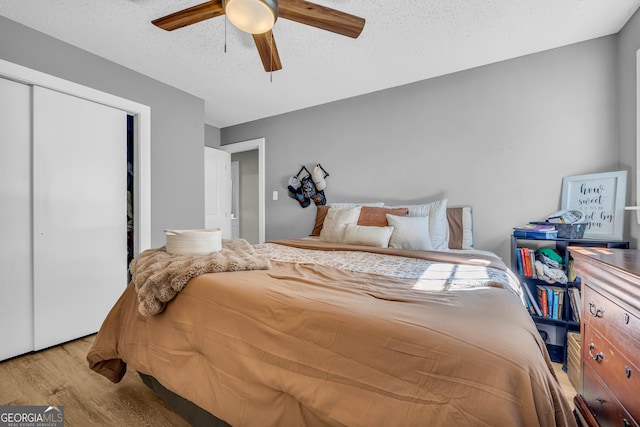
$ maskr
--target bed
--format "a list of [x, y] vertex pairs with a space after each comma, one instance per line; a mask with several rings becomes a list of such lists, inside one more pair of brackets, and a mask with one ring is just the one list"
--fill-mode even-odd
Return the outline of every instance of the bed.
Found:
[[[449, 208], [445, 202], [397, 207], [350, 205], [318, 209], [317, 220], [310, 237], [251, 245], [240, 254], [231, 251], [222, 267], [216, 263], [211, 274], [200, 261], [180, 265], [191, 273], [177, 281], [165, 275], [174, 269], [160, 248], [142, 254], [134, 268], [134, 278], [105, 320], [87, 356], [90, 368], [117, 384], [128, 368], [137, 371], [146, 383], [168, 401], [193, 424], [244, 426], [576, 426], [575, 418], [555, 376], [546, 348], [522, 302], [518, 281], [502, 261], [493, 254], [473, 249], [470, 208]], [[165, 264], [146, 273], [145, 280], [174, 290], [175, 295], [164, 296], [158, 290], [142, 294], [136, 270], [153, 257], [161, 257]], [[231, 248], [235, 241], [223, 241], [223, 252]], [[414, 218], [403, 224], [391, 216]]]

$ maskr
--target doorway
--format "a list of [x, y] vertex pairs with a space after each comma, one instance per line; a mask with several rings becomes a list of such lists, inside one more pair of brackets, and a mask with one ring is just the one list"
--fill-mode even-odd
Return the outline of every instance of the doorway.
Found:
[[[265, 191], [264, 187], [265, 179], [265, 137], [251, 140], [224, 145], [219, 148], [232, 154], [232, 161], [236, 160], [239, 161], [239, 183], [237, 184], [238, 192], [239, 208], [236, 214], [239, 219], [239, 236], [248, 235], [247, 240], [253, 243], [264, 243], [265, 239]], [[249, 178], [248, 189], [243, 191], [242, 178], [244, 162], [251, 163], [250, 158], [253, 158], [257, 168], [251, 167], [245, 179]], [[243, 230], [243, 224], [241, 221], [244, 216], [250, 222], [249, 229], [254, 231]], [[243, 203], [243, 197], [250, 196], [250, 200]], [[250, 175], [257, 175], [251, 180]], [[234, 158], [235, 154], [239, 157]]]
[[258, 191], [259, 187], [258, 178], [259, 171], [258, 162], [258, 149], [231, 154], [232, 165], [237, 163], [237, 175], [235, 175], [236, 170], [232, 167], [232, 172], [231, 176], [232, 184], [232, 232], [237, 228], [239, 237], [255, 244], [259, 242], [259, 221], [258, 217], [259, 207], [259, 196]]
[[[135, 256], [134, 212], [135, 208], [134, 203], [135, 198], [134, 187], [134, 117], [128, 113], [127, 118], [127, 253], [128, 251], [127, 263], [128, 267]], [[129, 270], [129, 282], [131, 279], [131, 273]]]

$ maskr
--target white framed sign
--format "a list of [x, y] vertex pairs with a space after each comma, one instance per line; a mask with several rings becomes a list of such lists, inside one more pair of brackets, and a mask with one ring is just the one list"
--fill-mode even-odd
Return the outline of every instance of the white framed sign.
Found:
[[626, 187], [627, 171], [622, 171], [572, 176], [563, 177], [562, 204], [562, 210], [579, 210], [584, 214], [587, 225], [584, 235], [584, 239], [611, 240], [622, 240], [624, 228], [624, 210], [626, 194]]

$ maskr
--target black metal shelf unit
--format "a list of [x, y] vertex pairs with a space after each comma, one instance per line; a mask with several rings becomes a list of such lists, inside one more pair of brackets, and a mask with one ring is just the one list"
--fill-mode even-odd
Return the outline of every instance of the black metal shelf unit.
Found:
[[[558, 286], [566, 291], [562, 293], [564, 299], [561, 317], [557, 319], [535, 315], [531, 315], [543, 338], [552, 361], [561, 363], [566, 372], [567, 354], [567, 335], [568, 331], [580, 332], [580, 323], [572, 320], [568, 289], [572, 287], [581, 288], [580, 277], [574, 281], [570, 281], [565, 284], [555, 282], [552, 286]], [[570, 254], [567, 248], [573, 246], [612, 248], [629, 248], [629, 241], [610, 241], [583, 239], [567, 239], [563, 238], [549, 239], [541, 239], [518, 237], [511, 235], [511, 267], [513, 271], [519, 278], [522, 285], [528, 287], [532, 295], [537, 297], [537, 285], [550, 285], [545, 281], [525, 276], [519, 273], [517, 254], [517, 250], [524, 247], [535, 249], [546, 247], [555, 248], [563, 260], [563, 265], [566, 272], [570, 259]]]

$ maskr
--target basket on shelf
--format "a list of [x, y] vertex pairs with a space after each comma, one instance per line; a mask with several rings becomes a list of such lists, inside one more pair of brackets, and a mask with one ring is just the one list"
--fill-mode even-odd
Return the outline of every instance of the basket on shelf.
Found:
[[545, 222], [534, 222], [534, 224], [541, 224], [553, 226], [557, 229], [557, 238], [564, 239], [582, 239], [584, 235], [587, 225], [587, 223], [574, 223], [568, 224]]
[[571, 224], [554, 224], [558, 232], [558, 238], [573, 239], [582, 239], [584, 235], [586, 229], [587, 223], [575, 223]]

